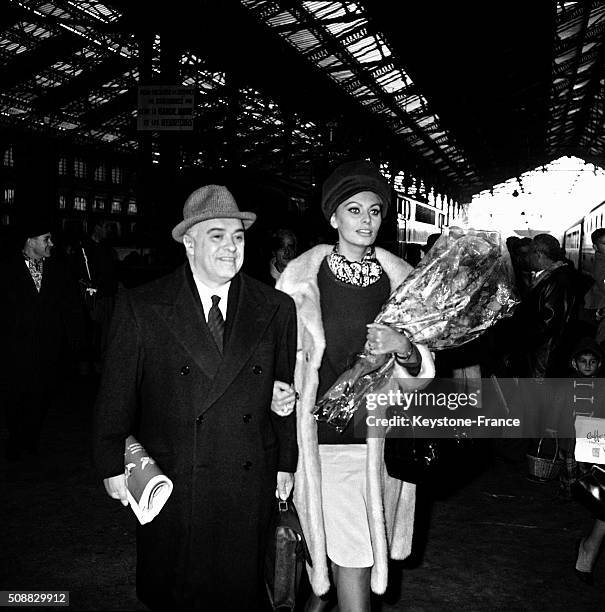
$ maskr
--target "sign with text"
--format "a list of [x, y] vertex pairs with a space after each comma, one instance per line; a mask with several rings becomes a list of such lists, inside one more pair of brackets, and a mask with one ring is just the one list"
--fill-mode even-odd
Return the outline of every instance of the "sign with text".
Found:
[[590, 463], [605, 464], [605, 419], [577, 416], [575, 420], [576, 441], [575, 452], [575, 460]]
[[191, 87], [159, 85], [139, 86], [138, 97], [137, 120], [137, 130], [142, 131], [193, 131], [195, 104], [195, 89]]

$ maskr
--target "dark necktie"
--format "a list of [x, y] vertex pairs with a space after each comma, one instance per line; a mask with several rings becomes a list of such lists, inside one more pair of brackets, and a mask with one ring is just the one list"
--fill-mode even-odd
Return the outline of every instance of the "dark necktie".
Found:
[[223, 344], [224, 320], [221, 312], [218, 306], [221, 298], [219, 296], [213, 295], [211, 297], [212, 301], [212, 305], [208, 313], [208, 326], [221, 353], [223, 350]]

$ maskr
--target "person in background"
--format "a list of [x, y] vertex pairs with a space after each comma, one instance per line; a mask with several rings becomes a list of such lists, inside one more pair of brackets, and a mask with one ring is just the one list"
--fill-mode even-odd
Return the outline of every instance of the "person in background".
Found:
[[89, 353], [91, 366], [99, 374], [107, 346], [107, 337], [112, 314], [118, 289], [118, 257], [116, 251], [109, 243], [108, 226], [107, 222], [95, 222], [88, 237], [82, 241], [76, 254], [79, 259], [80, 283], [89, 319], [90, 342]]
[[513, 235], [507, 237], [505, 242], [506, 242], [507, 249], [511, 258], [512, 258], [515, 251], [516, 247], [520, 240], [521, 239], [517, 236]]
[[595, 334], [597, 342], [601, 342], [605, 340], [605, 228], [600, 228], [593, 231], [591, 235], [591, 239], [594, 250], [594, 258], [593, 267], [591, 272], [594, 282], [585, 294], [584, 299], [582, 315], [583, 320], [588, 321], [596, 330]]
[[407, 243], [405, 246], [405, 254], [404, 259], [410, 266], [415, 267], [419, 263], [423, 256], [422, 246], [416, 243]]
[[[534, 276], [531, 287], [509, 323], [516, 335], [508, 340], [514, 345], [512, 360], [514, 367], [514, 374], [519, 377], [519, 398], [522, 415], [522, 435], [529, 451], [538, 447], [538, 440], [553, 435], [546, 429], [551, 429], [553, 407], [548, 391], [548, 379], [563, 376], [567, 369], [567, 356], [569, 352], [569, 338], [567, 332], [577, 304], [577, 288], [573, 272], [565, 263], [559, 241], [550, 234], [538, 234], [532, 241], [529, 259]], [[536, 480], [530, 475], [529, 480]]]
[[370, 592], [383, 594], [387, 586], [388, 558], [405, 559], [411, 552], [415, 502], [415, 485], [389, 478], [384, 466], [383, 453], [384, 439], [365, 435], [367, 431], [352, 424], [341, 434], [325, 423], [317, 423], [313, 415], [315, 404], [365, 347], [374, 355], [395, 354], [396, 364], [392, 376], [410, 389], [423, 387], [434, 375], [432, 356], [426, 347], [414, 345], [403, 335], [388, 327], [372, 323], [384, 302], [411, 270], [410, 265], [384, 250], [373, 246], [391, 198], [390, 188], [375, 165], [365, 161], [354, 161], [339, 166], [323, 185], [322, 210], [326, 219], [338, 233], [337, 245], [317, 245], [288, 264], [275, 287], [294, 297], [297, 308], [299, 342], [295, 375], [295, 385], [301, 397], [297, 410], [300, 455], [296, 473], [295, 502], [312, 559], [312, 567], [307, 567], [313, 594], [306, 603], [306, 612], [323, 611], [329, 604], [330, 574], [333, 578], [340, 611], [367, 612], [370, 608]]
[[425, 256], [430, 250], [437, 240], [441, 237], [441, 233], [435, 233], [428, 236], [426, 244], [422, 247], [423, 252]]
[[590, 337], [583, 337], [578, 340], [570, 352], [568, 360], [569, 369], [565, 376], [552, 381], [551, 406], [547, 427], [558, 439], [561, 458], [565, 460], [565, 469], [560, 472], [561, 487], [569, 498], [571, 484], [577, 476], [577, 466], [574, 456], [575, 445], [574, 428], [575, 417], [579, 415], [586, 416], [600, 416], [600, 405], [605, 399], [605, 387], [602, 383], [601, 378], [605, 359], [605, 355], [596, 341]]
[[272, 256], [269, 265], [269, 282], [274, 286], [283, 271], [289, 262], [296, 257], [298, 251], [296, 234], [290, 229], [281, 228], [274, 231], [271, 237], [271, 252]]
[[0, 353], [0, 388], [3, 392], [7, 414], [8, 437], [5, 456], [11, 461], [20, 459], [23, 453], [38, 455], [43, 422], [46, 414], [62, 387], [79, 345], [82, 341], [84, 318], [76, 283], [63, 263], [52, 256], [53, 242], [51, 234], [51, 220], [42, 213], [30, 211], [30, 220], [22, 224], [22, 250], [7, 261], [0, 270], [3, 297], [0, 301], [0, 319], [2, 346]]
[[590, 585], [594, 585], [594, 579], [593, 570], [605, 536], [605, 515], [600, 518], [596, 518], [589, 533], [579, 540], [576, 549], [575, 575], [583, 582]]
[[527, 295], [530, 289], [532, 282], [532, 270], [530, 260], [530, 253], [532, 245], [532, 239], [525, 236], [512, 244], [511, 260], [515, 274], [516, 283], [520, 298], [524, 299]]
[[110, 497], [127, 504], [124, 458], [125, 439], [132, 433], [175, 485], [172, 494], [158, 516], [137, 530], [137, 595], [151, 609], [251, 611], [261, 610], [265, 596], [261, 576], [264, 547], [271, 512], [277, 495], [286, 500], [292, 488], [297, 458], [296, 416], [280, 416], [279, 408], [291, 410], [296, 400], [292, 384], [296, 347], [296, 323], [294, 303], [291, 298], [240, 272], [244, 257], [245, 232], [257, 218], [254, 213], [240, 211], [230, 191], [222, 185], [208, 185], [195, 190], [185, 201], [182, 221], [173, 228], [172, 237], [185, 248], [187, 262], [170, 275], [128, 291], [118, 300], [110, 334], [108, 351], [95, 408], [93, 446], [96, 469]]
[[[574, 455], [576, 440], [566, 432], [574, 432], [574, 424], [576, 416], [583, 416], [601, 418], [605, 416], [604, 402], [605, 382], [602, 378], [603, 368], [605, 364], [605, 354], [595, 340], [589, 337], [579, 339], [571, 353], [570, 362], [572, 370], [569, 377], [560, 379], [558, 387], [553, 396], [555, 426], [568, 437], [560, 437], [560, 448], [566, 465], [560, 476], [562, 485], [568, 496], [571, 492], [571, 484], [578, 476], [590, 468], [592, 464], [576, 463]], [[591, 530], [576, 543], [576, 554], [575, 575], [585, 583], [592, 585], [594, 581], [593, 571], [605, 533], [605, 514], [595, 516]]]

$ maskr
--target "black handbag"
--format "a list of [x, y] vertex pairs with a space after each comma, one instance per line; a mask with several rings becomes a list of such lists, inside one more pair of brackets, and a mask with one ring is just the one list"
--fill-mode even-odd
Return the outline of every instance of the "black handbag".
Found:
[[444, 438], [390, 437], [386, 436], [384, 448], [384, 460], [388, 474], [392, 477], [409, 483], [422, 484], [441, 479], [446, 471], [453, 469], [462, 462], [469, 459], [473, 450], [473, 439], [462, 433], [454, 437]]
[[573, 496], [581, 503], [591, 510], [595, 516], [601, 520], [605, 520], [605, 466], [596, 465], [592, 465], [589, 470], [574, 481], [571, 485], [571, 491]]
[[310, 557], [296, 510], [291, 500], [277, 500], [269, 528], [265, 559], [265, 582], [269, 598], [273, 609], [293, 610], [295, 605], [296, 597], [305, 561], [311, 565]]

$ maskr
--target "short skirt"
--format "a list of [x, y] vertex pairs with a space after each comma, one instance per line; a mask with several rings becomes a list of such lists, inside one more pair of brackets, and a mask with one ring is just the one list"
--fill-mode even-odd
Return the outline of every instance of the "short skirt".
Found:
[[367, 512], [366, 491], [366, 458], [367, 450], [365, 444], [350, 444], [332, 445], [319, 445], [321, 469], [323, 513], [328, 557], [333, 562], [342, 567], [372, 567], [374, 562]]

